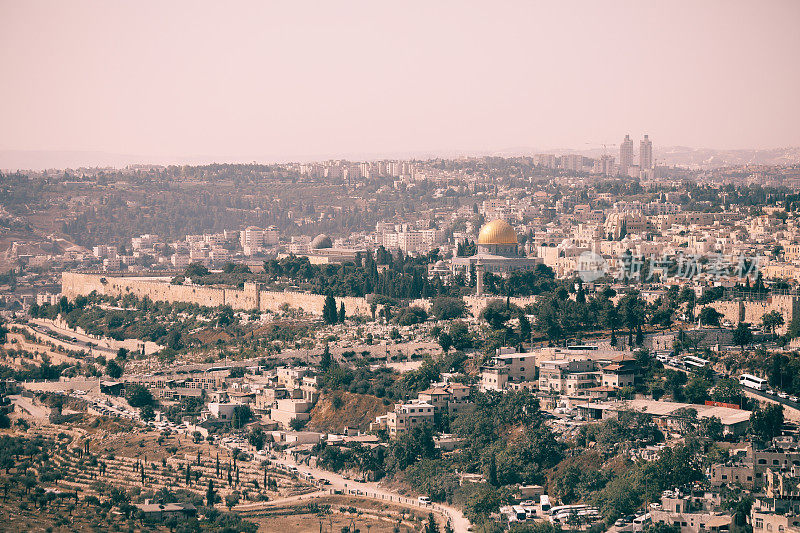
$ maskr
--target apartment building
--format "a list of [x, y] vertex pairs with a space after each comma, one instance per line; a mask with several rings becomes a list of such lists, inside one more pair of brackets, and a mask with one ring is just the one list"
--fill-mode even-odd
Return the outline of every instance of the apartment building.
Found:
[[596, 386], [599, 379], [599, 373], [594, 371], [594, 363], [590, 360], [548, 360], [540, 362], [538, 383], [540, 391], [571, 395], [577, 395], [585, 390]]
[[375, 422], [371, 424], [370, 430], [387, 430], [390, 436], [395, 436], [403, 434], [412, 429], [427, 424], [432, 424], [434, 419], [434, 406], [417, 398], [408, 402], [395, 404], [394, 409], [385, 415], [376, 418]]
[[536, 354], [531, 352], [525, 353], [512, 352], [507, 349], [500, 349], [500, 353], [493, 358], [492, 362], [493, 366], [498, 366], [506, 369], [510, 381], [517, 382], [531, 382], [536, 380]]
[[706, 491], [679, 490], [665, 491], [658, 506], [650, 510], [652, 522], [675, 526], [680, 528], [681, 533], [721, 533], [729, 531], [734, 517], [729, 512], [722, 510], [720, 496], [717, 494]]
[[619, 388], [633, 386], [635, 382], [636, 368], [636, 364], [634, 360], [625, 359], [603, 366], [600, 378], [602, 387], [612, 387]]
[[471, 387], [458, 383], [448, 383], [441, 386], [435, 386], [419, 393], [417, 398], [422, 402], [430, 404], [434, 407], [434, 412], [446, 412], [451, 416], [457, 414], [474, 405], [470, 402], [469, 398]]
[[307, 421], [310, 417], [310, 411], [312, 404], [300, 398], [286, 398], [277, 400], [270, 412], [270, 419], [278, 423], [283, 429], [289, 429], [293, 420]]
[[725, 463], [718, 463], [711, 466], [709, 473], [709, 479], [712, 486], [733, 485], [739, 484], [745, 488], [757, 490], [764, 489], [768, 486], [775, 490], [779, 472], [796, 472], [800, 466], [800, 446], [791, 438], [785, 439], [779, 438], [774, 440], [766, 449], [754, 449], [752, 444], [742, 453]]
[[786, 468], [768, 468], [764, 475], [764, 493], [756, 497], [751, 510], [751, 523], [754, 533], [797, 533], [800, 529], [800, 466], [793, 466]]
[[506, 389], [508, 382], [508, 369], [504, 367], [494, 366], [486, 366], [481, 368], [481, 378], [479, 386], [479, 390], [483, 392], [491, 390], [496, 391], [501, 391]]

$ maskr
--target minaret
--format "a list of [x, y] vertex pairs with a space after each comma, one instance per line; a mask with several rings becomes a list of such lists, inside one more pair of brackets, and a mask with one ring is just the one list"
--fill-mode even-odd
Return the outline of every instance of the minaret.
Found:
[[476, 296], [483, 296], [483, 288], [484, 266], [479, 259], [476, 264], [476, 270], [475, 268], [476, 278]]

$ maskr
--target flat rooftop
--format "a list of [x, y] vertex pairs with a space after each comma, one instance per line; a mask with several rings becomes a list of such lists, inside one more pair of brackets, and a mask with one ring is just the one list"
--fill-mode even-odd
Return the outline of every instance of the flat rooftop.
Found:
[[719, 418], [723, 425], [733, 425], [750, 420], [751, 411], [725, 407], [661, 401], [641, 399], [626, 401], [604, 402], [592, 402], [577, 406], [593, 409], [619, 411], [628, 410], [651, 414], [655, 416], [676, 416], [675, 412], [681, 409], [688, 408], [696, 410], [698, 418], [704, 418], [715, 417]]

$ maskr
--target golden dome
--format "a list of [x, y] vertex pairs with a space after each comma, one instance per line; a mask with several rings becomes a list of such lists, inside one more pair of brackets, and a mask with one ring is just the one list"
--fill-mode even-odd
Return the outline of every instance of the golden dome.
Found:
[[485, 224], [481, 229], [478, 238], [478, 244], [483, 245], [514, 244], [518, 244], [517, 236], [513, 228], [505, 221], [498, 219]]

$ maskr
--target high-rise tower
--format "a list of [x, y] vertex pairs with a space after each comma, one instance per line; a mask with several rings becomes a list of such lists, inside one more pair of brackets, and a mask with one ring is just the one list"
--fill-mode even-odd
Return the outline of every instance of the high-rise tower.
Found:
[[646, 134], [640, 144], [640, 150], [639, 165], [641, 170], [649, 170], [653, 168], [652, 143], [649, 139], [648, 135]]
[[631, 140], [629, 135], [626, 135], [624, 140], [620, 146], [619, 174], [623, 175], [627, 175], [630, 167], [633, 165], [633, 141]]

